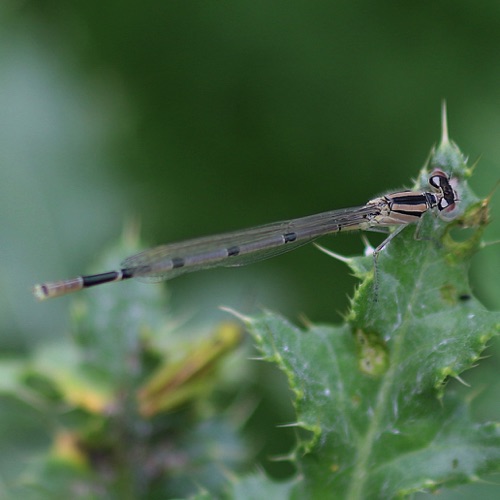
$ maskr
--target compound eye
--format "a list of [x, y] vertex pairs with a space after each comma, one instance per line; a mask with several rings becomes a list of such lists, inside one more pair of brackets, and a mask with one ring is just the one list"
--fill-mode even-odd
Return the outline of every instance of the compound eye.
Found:
[[440, 170], [434, 170], [428, 180], [429, 184], [434, 188], [438, 190], [442, 189], [443, 181], [448, 181], [448, 178], [446, 174]]
[[435, 175], [435, 176], [430, 177], [428, 181], [431, 186], [437, 189], [440, 189], [440, 176]]
[[438, 203], [438, 207], [439, 211], [444, 212], [449, 212], [453, 211], [456, 205], [453, 201], [453, 203], [449, 203], [445, 198], [442, 198]]

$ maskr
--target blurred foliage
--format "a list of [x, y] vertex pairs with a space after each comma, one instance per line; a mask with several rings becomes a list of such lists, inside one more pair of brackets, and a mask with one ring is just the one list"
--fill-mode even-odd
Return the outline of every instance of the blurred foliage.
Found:
[[[38, 454], [36, 449], [26, 449], [23, 459], [30, 466], [4, 478], [10, 495], [25, 498], [139, 498], [159, 498], [192, 495], [202, 490], [220, 491], [225, 483], [227, 470], [237, 471], [256, 449], [245, 445], [239, 430], [247, 421], [253, 406], [248, 401], [235, 399], [234, 388], [249, 387], [244, 365], [238, 366], [237, 361], [227, 364], [225, 378], [219, 378], [221, 359], [227, 357], [242, 341], [242, 328], [233, 323], [222, 324], [212, 332], [194, 330], [173, 318], [166, 308], [166, 295], [160, 287], [144, 287], [135, 282], [114, 290], [106, 286], [87, 297], [81, 296], [74, 301], [72, 318], [73, 340], [65, 339], [36, 350], [30, 360], [12, 360], [3, 365], [2, 396], [5, 401], [22, 403], [40, 422], [38, 431], [51, 436], [52, 451]], [[128, 232], [122, 239], [121, 244], [95, 265], [106, 267], [122, 251], [135, 253], [139, 250], [136, 237]]]
[[[483, 154], [472, 182], [476, 192], [487, 195], [498, 179], [500, 99], [498, 58], [500, 21], [497, 2], [483, 1], [480, 8], [469, 2], [446, 1], [411, 4], [360, 2], [145, 2], [63, 2], [59, 0], [2, 0], [0, 7], [0, 214], [2, 237], [0, 265], [0, 303], [2, 372], [50, 342], [67, 340], [70, 323], [67, 299], [36, 305], [28, 291], [34, 282], [80, 274], [110, 241], [116, 241], [128, 216], [139, 215], [147, 244], [156, 244], [359, 204], [381, 192], [405, 185], [421, 164], [430, 143], [437, 137], [439, 103], [443, 97], [448, 101], [452, 135], [473, 160]], [[295, 318], [304, 315], [316, 321], [335, 320], [346, 310], [355, 281], [342, 266], [309, 247], [250, 268], [222, 270], [190, 276], [169, 283], [171, 308], [206, 328], [228, 317], [216, 308], [222, 303], [249, 314], [262, 305]], [[276, 476], [291, 475], [291, 470], [266, 459], [289, 451], [294, 432], [274, 426], [293, 419], [283, 376], [258, 363], [253, 374], [260, 404], [249, 422], [260, 434], [258, 460]], [[52, 438], [36, 410], [14, 400], [3, 401], [2, 480], [26, 466], [24, 450], [44, 450]], [[476, 421], [499, 419], [499, 345], [495, 342], [479, 369], [466, 374], [476, 396], [471, 406]], [[498, 247], [490, 245], [473, 259], [471, 275], [473, 293], [491, 309], [500, 309]], [[360, 239], [353, 235], [329, 241], [341, 253], [350, 255], [361, 250]], [[500, 239], [497, 196], [491, 200], [492, 221], [485, 233], [486, 242]], [[488, 497], [488, 485], [463, 488], [464, 495]], [[112, 268], [127, 254], [114, 257]]]

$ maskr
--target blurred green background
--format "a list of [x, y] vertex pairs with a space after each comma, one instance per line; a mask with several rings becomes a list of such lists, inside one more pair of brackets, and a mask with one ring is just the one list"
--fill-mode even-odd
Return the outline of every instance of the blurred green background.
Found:
[[[0, 93], [1, 349], [4, 355], [31, 350], [35, 345], [67, 334], [69, 297], [37, 305], [30, 294], [32, 283], [82, 274], [102, 250], [118, 239], [127, 220], [138, 218], [145, 241], [152, 245], [360, 204], [382, 191], [409, 185], [440, 135], [440, 101], [446, 97], [451, 137], [472, 160], [482, 156], [472, 184], [478, 194], [487, 195], [500, 177], [500, 10], [498, 2], [370, 2], [251, 1], [229, 2], [115, 1], [3, 0], [0, 5]], [[180, 311], [188, 311], [204, 322], [228, 317], [216, 308], [224, 304], [248, 314], [265, 305], [297, 321], [302, 315], [313, 321], [339, 322], [355, 284], [346, 267], [309, 246], [283, 256], [245, 268], [219, 270], [190, 275], [169, 282], [173, 304]], [[476, 258], [470, 275], [477, 294], [489, 309], [500, 309], [500, 262], [498, 246], [489, 246]], [[464, 378], [483, 390], [475, 406], [478, 419], [499, 418], [498, 356], [494, 356]], [[322, 240], [323, 244], [345, 255], [363, 249], [357, 234]], [[485, 239], [500, 239], [498, 194], [492, 201], [492, 220]]]

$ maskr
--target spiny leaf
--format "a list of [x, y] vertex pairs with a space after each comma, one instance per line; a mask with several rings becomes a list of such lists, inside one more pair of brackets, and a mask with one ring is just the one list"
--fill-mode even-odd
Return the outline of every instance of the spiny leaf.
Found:
[[[419, 227], [407, 227], [387, 245], [378, 256], [374, 273], [372, 256], [348, 259], [352, 269], [362, 280], [355, 294], [345, 324], [338, 327], [312, 326], [303, 332], [275, 314], [267, 313], [247, 320], [247, 324], [266, 360], [275, 362], [286, 374], [295, 397], [297, 425], [311, 432], [310, 437], [301, 439], [295, 453], [296, 464], [303, 478], [296, 486], [296, 494], [305, 498], [336, 498], [357, 499], [402, 497], [412, 492], [474, 481], [482, 474], [500, 469], [500, 430], [498, 424], [475, 424], [469, 419], [467, 404], [445, 392], [446, 380], [458, 376], [476, 363], [490, 338], [500, 330], [500, 314], [487, 311], [473, 295], [467, 278], [471, 257], [480, 247], [482, 231], [488, 219], [488, 206], [471, 192], [466, 180], [472, 174], [456, 145], [450, 142], [444, 127], [442, 143], [432, 153], [415, 186], [426, 190], [429, 172], [437, 167], [451, 175], [460, 199], [452, 222], [447, 222], [427, 213]], [[463, 241], [455, 241], [453, 233], [463, 227], [475, 227]]]

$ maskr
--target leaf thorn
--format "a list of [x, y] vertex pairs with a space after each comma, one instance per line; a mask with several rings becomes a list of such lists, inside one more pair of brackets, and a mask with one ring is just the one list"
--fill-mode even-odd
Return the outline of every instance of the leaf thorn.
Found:
[[440, 146], [442, 147], [448, 145], [449, 143], [448, 127], [447, 118], [447, 112], [446, 101], [447, 100], [443, 99], [441, 109], [441, 142]]
[[372, 246], [367, 237], [365, 234], [362, 234], [361, 237], [362, 241], [365, 246], [364, 253], [365, 256], [371, 256], [373, 255], [375, 251], [375, 247]]
[[279, 428], [288, 428], [299, 427], [303, 427], [301, 426], [303, 425], [298, 422], [292, 422], [285, 424], [280, 424], [276, 426]]
[[314, 247], [315, 246], [321, 251], [327, 255], [328, 255], [338, 260], [347, 264], [349, 264], [352, 260], [352, 258], [343, 256], [328, 249], [316, 243], [313, 243]]
[[254, 356], [246, 358], [251, 361], [264, 361], [267, 359], [264, 357], [257, 356]]
[[290, 454], [277, 455], [269, 456], [268, 459], [269, 460], [273, 462], [293, 462], [296, 458], [294, 454], [290, 453]]
[[463, 380], [458, 374], [456, 374], [452, 376], [454, 377], [454, 378], [465, 386], [467, 387], [471, 387], [471, 385]]
[[246, 316], [231, 308], [226, 306], [218, 306], [221, 311], [227, 312], [243, 322], [247, 324], [250, 324], [252, 320], [249, 316]]

